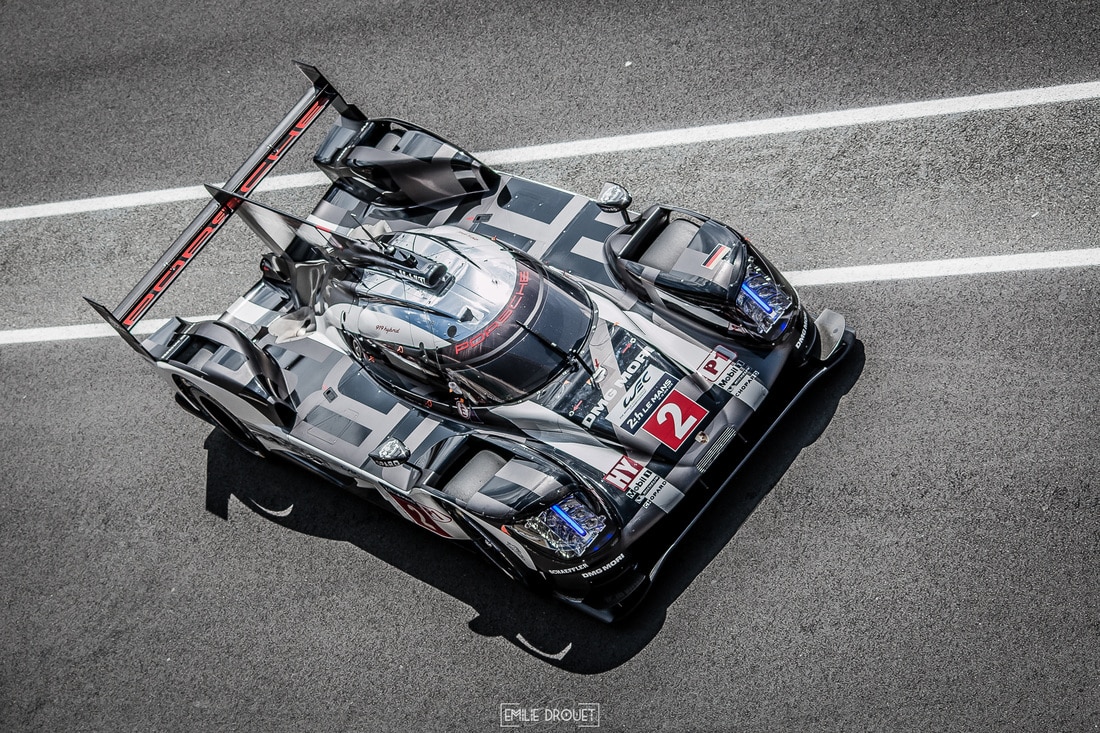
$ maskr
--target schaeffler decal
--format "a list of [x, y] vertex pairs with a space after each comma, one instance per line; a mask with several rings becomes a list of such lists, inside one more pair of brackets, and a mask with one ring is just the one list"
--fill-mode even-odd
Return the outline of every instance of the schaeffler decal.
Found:
[[702, 423], [708, 413], [706, 409], [674, 388], [642, 426], [643, 430], [655, 437], [674, 451], [678, 450], [687, 439]]
[[769, 392], [759, 381], [759, 371], [750, 369], [735, 353], [726, 351], [719, 348], [711, 351], [696, 371], [701, 377], [742, 401], [755, 411]]
[[647, 468], [640, 463], [624, 455], [610, 472], [604, 476], [603, 480], [607, 483], [623, 492], [630, 498], [644, 507], [648, 507], [654, 498], [665, 488], [671, 486], [664, 478]]
[[576, 573], [588, 568], [587, 562], [583, 562], [580, 564], [573, 567], [547, 570], [548, 573], [552, 575], [562, 575]]

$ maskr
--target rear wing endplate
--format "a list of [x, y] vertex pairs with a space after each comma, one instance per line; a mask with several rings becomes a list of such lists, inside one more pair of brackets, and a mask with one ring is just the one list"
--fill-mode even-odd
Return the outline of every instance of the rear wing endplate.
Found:
[[[126, 336], [232, 215], [240, 202], [240, 198], [229, 198], [223, 203], [213, 199], [207, 204], [117, 307], [109, 311], [103, 306], [89, 301], [101, 317]], [[342, 117], [355, 121], [366, 121], [365, 117], [355, 106], [347, 104], [336, 90], [315, 67], [295, 61], [298, 68], [312, 81], [312, 86], [292, 109], [229, 179], [224, 188], [242, 198], [248, 196], [323, 111], [332, 104]]]

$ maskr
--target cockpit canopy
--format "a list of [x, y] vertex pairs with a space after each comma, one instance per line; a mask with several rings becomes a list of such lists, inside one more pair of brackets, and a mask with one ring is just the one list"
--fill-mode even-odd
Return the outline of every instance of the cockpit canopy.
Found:
[[379, 379], [399, 391], [430, 400], [472, 407], [507, 403], [523, 399], [547, 385], [566, 369], [589, 337], [594, 316], [593, 306], [583, 289], [524, 254], [481, 235], [451, 227], [391, 234], [381, 243], [391, 250], [396, 266], [350, 267], [322, 290], [325, 323], [346, 342], [351, 352]]

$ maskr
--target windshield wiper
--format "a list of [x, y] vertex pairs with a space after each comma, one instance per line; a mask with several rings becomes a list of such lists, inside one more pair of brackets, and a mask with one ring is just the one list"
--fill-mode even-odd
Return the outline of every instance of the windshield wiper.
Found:
[[541, 344], [561, 358], [565, 362], [569, 364], [579, 364], [589, 376], [591, 378], [595, 378], [595, 372], [590, 365], [585, 362], [576, 351], [568, 352], [544, 336], [518, 320], [513, 320], [514, 324], [533, 337]]
[[421, 236], [434, 241], [452, 252], [469, 263], [475, 268], [479, 270], [484, 270], [481, 266], [469, 256], [462, 252], [459, 248], [443, 237], [425, 234]]

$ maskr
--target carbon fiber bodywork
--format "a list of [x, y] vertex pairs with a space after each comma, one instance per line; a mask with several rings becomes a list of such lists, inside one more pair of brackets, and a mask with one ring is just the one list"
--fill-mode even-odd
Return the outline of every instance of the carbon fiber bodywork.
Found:
[[[183, 408], [213, 423], [255, 454], [281, 456], [383, 504], [427, 530], [476, 547], [509, 576], [607, 621], [635, 607], [670, 552], [804, 391], [845, 356], [855, 337], [836, 313], [809, 314], [782, 275], [737, 232], [694, 211], [656, 205], [637, 217], [609, 199], [600, 201], [490, 169], [456, 146], [414, 125], [390, 119], [365, 120], [314, 69], [312, 79], [341, 115], [314, 157], [333, 182], [308, 217], [300, 218], [253, 201], [240, 185], [211, 190], [214, 200], [200, 217], [240, 215], [267, 246], [259, 281], [215, 321], [193, 324], [175, 318], [142, 343], [129, 333], [144, 292], [158, 293], [163, 276], [149, 275], [116, 311], [92, 306], [169, 379]], [[302, 120], [291, 115], [282, 125], [299, 131]]]

